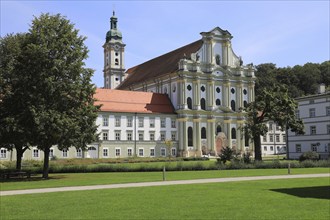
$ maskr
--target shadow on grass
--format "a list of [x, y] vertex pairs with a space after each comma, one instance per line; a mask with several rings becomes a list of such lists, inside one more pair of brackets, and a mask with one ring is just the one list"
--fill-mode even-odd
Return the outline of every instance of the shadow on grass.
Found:
[[275, 189], [271, 189], [271, 191], [288, 194], [291, 195], [303, 198], [311, 198], [322, 199], [326, 199], [330, 200], [330, 186], [317, 186], [313, 187], [309, 187], [295, 188]]
[[0, 178], [0, 183], [13, 182], [28, 182], [43, 181], [59, 179], [65, 179], [66, 177], [66, 175], [59, 175], [49, 176], [49, 178], [47, 179], [42, 178], [40, 173], [40, 176], [35, 175], [31, 175], [31, 177], [29, 178], [23, 177], [25, 178], [17, 177], [12, 177], [8, 179], [7, 178], [5, 179]]

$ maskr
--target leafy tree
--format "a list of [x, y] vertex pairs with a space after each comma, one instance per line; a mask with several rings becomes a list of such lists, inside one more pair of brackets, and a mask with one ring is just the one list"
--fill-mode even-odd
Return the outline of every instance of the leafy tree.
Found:
[[26, 120], [25, 106], [21, 99], [22, 90], [17, 86], [20, 82], [20, 76], [16, 68], [18, 57], [21, 55], [23, 46], [26, 42], [26, 34], [10, 34], [0, 39], [0, 96], [0, 146], [11, 150], [16, 149], [16, 169], [21, 171], [21, 162], [23, 154], [28, 148], [29, 131], [24, 128]]
[[247, 121], [243, 129], [244, 133], [250, 138], [254, 141], [255, 149], [255, 160], [262, 160], [261, 151], [261, 143], [260, 136], [265, 135], [268, 131], [268, 127], [264, 124], [269, 121], [273, 121], [279, 125], [283, 129], [287, 129], [291, 128], [291, 131], [299, 133], [303, 133], [304, 126], [302, 121], [296, 118], [295, 112], [297, 108], [297, 104], [294, 99], [289, 96], [287, 88], [283, 86], [278, 85], [274, 85], [270, 88], [263, 89], [261, 93], [257, 96], [255, 101], [248, 104], [248, 106], [243, 110], [247, 112]]
[[74, 25], [68, 20], [59, 14], [55, 15], [43, 14], [39, 17], [34, 19], [28, 34], [28, 42], [18, 60], [18, 68], [21, 79], [18, 87], [25, 91], [20, 98], [24, 103], [28, 117], [25, 126], [33, 133], [29, 143], [44, 151], [44, 155], [43, 178], [48, 178], [50, 148], [55, 144], [60, 149], [68, 148], [74, 146], [81, 148], [85, 148], [86, 144], [96, 140], [96, 126], [95, 121], [97, 116], [98, 106], [94, 106], [93, 94], [95, 93], [95, 87], [91, 82], [93, 70], [84, 67], [86, 63], [82, 62], [87, 58], [88, 50], [84, 43], [85, 37], [78, 35], [78, 30], [74, 29]]

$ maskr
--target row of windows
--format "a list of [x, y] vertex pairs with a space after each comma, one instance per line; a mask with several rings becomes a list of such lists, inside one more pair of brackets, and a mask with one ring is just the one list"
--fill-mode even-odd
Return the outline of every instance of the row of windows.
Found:
[[[281, 142], [280, 138], [281, 135], [277, 134], [275, 136], [275, 142]], [[273, 134], [269, 134], [269, 142], [274, 142], [274, 136]], [[285, 134], [282, 134], [282, 140], [283, 140], [282, 142], [285, 142], [286, 141], [286, 137]], [[267, 135], [266, 135], [264, 136], [263, 137], [263, 142], [267, 142]]]
[[[328, 152], [330, 145], [329, 143], [328, 146], [326, 144], [324, 147], [320, 146], [317, 144], [311, 144], [311, 146], [310, 150], [316, 152], [321, 152], [323, 147], [324, 151], [324, 152]], [[301, 153], [302, 151], [302, 149], [301, 144], [296, 144], [296, 151], [297, 153]]]
[[[139, 157], [150, 156], [150, 157], [154, 157], [156, 155], [155, 153], [155, 149], [153, 148], [151, 148], [149, 152], [150, 152], [149, 155], [145, 155], [144, 149], [143, 148], [139, 148], [137, 153]], [[109, 149], [107, 148], [103, 148], [103, 157], [109, 157]], [[115, 151], [115, 155], [116, 157], [120, 157], [121, 155], [121, 148], [116, 148]], [[167, 148], [161, 148], [160, 155], [163, 156], [167, 156], [166, 149]], [[127, 156], [133, 156], [133, 150], [132, 148], [128, 148], [127, 151]], [[176, 148], [171, 148], [171, 156], [176, 156]]]
[[[221, 91], [220, 87], [216, 87], [216, 92], [218, 93], [222, 92]], [[191, 91], [192, 89], [191, 85], [188, 85], [187, 88], [188, 91]], [[200, 88], [202, 92], [205, 92], [205, 86], [201, 86], [201, 88]], [[235, 89], [233, 88], [231, 88], [231, 93], [234, 94], [235, 94]], [[247, 90], [245, 89], [243, 89], [243, 94], [245, 95], [247, 94]]]
[[[130, 141], [133, 140], [133, 131], [127, 131], [126, 134], [126, 140]], [[115, 140], [117, 140], [117, 141], [121, 140], [121, 131], [114, 131], [115, 135]], [[102, 140], [107, 141], [105, 140], [109, 140], [108, 133], [108, 131], [103, 131], [102, 134]], [[138, 140], [140, 141], [144, 141], [144, 132], [139, 131], [138, 134]], [[150, 132], [149, 135], [149, 139], [150, 141], [154, 141], [155, 139], [155, 134], [154, 132]], [[160, 132], [160, 139], [161, 141], [165, 141], [166, 135], [166, 133], [164, 132]], [[171, 132], [171, 140], [175, 141], [176, 139], [176, 132]]]
[[[313, 118], [317, 116], [316, 113], [316, 109], [314, 108], [310, 108], [309, 111], [309, 117], [312, 118]], [[326, 108], [326, 115], [329, 116], [330, 116], [330, 108], [328, 105]], [[298, 109], [296, 112], [296, 118], [298, 118], [299, 120], [300, 116], [300, 112]]]
[[[38, 149], [32, 149], [32, 158], [39, 158], [40, 156], [40, 150]], [[2, 148], [0, 151], [0, 158], [7, 158], [7, 149]], [[63, 149], [62, 152], [62, 156], [63, 158], [67, 158], [68, 156], [68, 149]], [[82, 151], [81, 149], [77, 149], [76, 153], [76, 157], [81, 158], [82, 156]], [[54, 150], [52, 149], [50, 149], [49, 157], [52, 158], [54, 157]]]
[[[310, 126], [310, 135], [316, 135], [317, 133], [317, 131], [316, 126]], [[327, 134], [330, 134], [330, 125], [327, 125]]]
[[[127, 117], [127, 122], [126, 126], [129, 127], [133, 127], [133, 117]], [[120, 127], [121, 125], [121, 117], [115, 117], [115, 127]], [[139, 117], [138, 120], [138, 127], [144, 127], [144, 119], [143, 117]], [[150, 118], [149, 121], [149, 126], [150, 128], [154, 128], [155, 126], [155, 120], [154, 118]], [[109, 118], [107, 117], [103, 117], [103, 126], [109, 126]], [[161, 125], [161, 128], [166, 128], [166, 119], [162, 118], [160, 121]], [[176, 128], [176, 122], [175, 120], [171, 120], [171, 128]]]
[[[7, 149], [2, 148], [0, 151], [0, 158], [4, 159], [7, 158]], [[32, 157], [35, 158], [39, 158], [40, 154], [40, 150], [38, 149], [33, 149], [32, 152]], [[103, 148], [103, 149], [102, 153], [103, 157], [110, 157], [109, 150], [108, 148]], [[82, 151], [81, 149], [77, 149], [76, 152], [76, 157], [78, 158], [82, 158]], [[145, 156], [143, 148], [139, 148], [138, 151], [138, 156], [142, 157]], [[62, 156], [63, 158], [67, 158], [68, 156], [68, 151], [67, 149], [63, 149], [62, 152]], [[116, 148], [115, 151], [115, 156], [121, 156], [121, 150], [120, 148]], [[149, 156], [152, 157], [156, 156], [155, 155], [155, 149], [151, 147]], [[127, 156], [133, 156], [133, 152], [132, 148], [128, 148], [127, 151]], [[166, 148], [161, 148], [161, 156], [167, 156], [166, 153]], [[171, 151], [171, 156], [176, 156], [176, 148], [172, 148]], [[54, 153], [53, 149], [50, 149], [50, 153], [49, 157], [52, 158], [54, 157]]]
[[[278, 152], [282, 149], [281, 148], [280, 146], [276, 146], [277, 153]], [[269, 149], [270, 151], [274, 151], [274, 146], [270, 146]], [[268, 151], [268, 147], [266, 146], [264, 146], [263, 149], [264, 151]], [[281, 150], [286, 151], [286, 147], [282, 147], [284, 148]]]
[[[206, 106], [205, 102], [206, 102], [204, 98], [203, 97], [200, 101], [200, 105], [202, 110], [206, 110]], [[187, 99], [187, 103], [188, 109], [192, 109], [192, 101], [191, 97], [188, 97]], [[236, 102], [233, 100], [231, 100], [231, 109], [234, 111], [236, 111]], [[216, 99], [215, 103], [217, 107], [218, 106], [221, 106], [221, 101], [220, 99]], [[248, 102], [244, 100], [243, 105], [245, 107], [247, 107]]]

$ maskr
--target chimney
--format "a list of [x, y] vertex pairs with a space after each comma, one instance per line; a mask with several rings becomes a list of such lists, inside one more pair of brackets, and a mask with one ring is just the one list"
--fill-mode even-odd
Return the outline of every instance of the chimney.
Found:
[[325, 84], [323, 83], [319, 85], [318, 90], [318, 94], [324, 94], [325, 92]]

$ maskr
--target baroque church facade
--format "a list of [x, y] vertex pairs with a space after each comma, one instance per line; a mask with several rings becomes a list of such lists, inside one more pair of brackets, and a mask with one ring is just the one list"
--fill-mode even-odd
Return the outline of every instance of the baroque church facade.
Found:
[[122, 40], [122, 35], [117, 26], [118, 19], [113, 15], [110, 21], [110, 29], [106, 35], [106, 41], [104, 45], [104, 88], [110, 89], [148, 92], [166, 94], [169, 98], [175, 110], [177, 125], [178, 149], [179, 155], [186, 157], [192, 155], [199, 156], [211, 154], [216, 156], [222, 147], [227, 146], [243, 151], [253, 148], [252, 144], [244, 138], [240, 128], [244, 123], [244, 113], [240, 108], [255, 100], [254, 90], [255, 80], [253, 64], [243, 65], [242, 59], [234, 53], [231, 43], [232, 35], [227, 31], [217, 27], [210, 31], [201, 33], [201, 39], [129, 69], [125, 73], [124, 59], [125, 45]]

